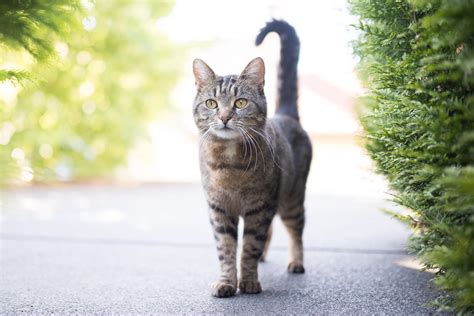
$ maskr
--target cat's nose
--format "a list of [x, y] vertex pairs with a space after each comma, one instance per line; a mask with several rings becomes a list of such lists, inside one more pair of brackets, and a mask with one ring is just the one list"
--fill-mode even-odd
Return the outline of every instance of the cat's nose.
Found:
[[225, 126], [231, 118], [231, 116], [229, 115], [223, 115], [219, 116], [219, 117], [223, 123]]
[[225, 117], [221, 118], [221, 119], [225, 126], [227, 123], [230, 119], [230, 117]]

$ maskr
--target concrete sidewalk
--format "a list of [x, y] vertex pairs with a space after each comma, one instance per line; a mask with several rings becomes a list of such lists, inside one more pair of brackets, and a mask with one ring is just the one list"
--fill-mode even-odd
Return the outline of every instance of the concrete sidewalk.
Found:
[[286, 272], [287, 260], [287, 236], [278, 220], [268, 258], [259, 268], [264, 293], [256, 295], [238, 295], [229, 299], [218, 299], [210, 296], [209, 286], [218, 275], [218, 262], [207, 214], [205, 201], [199, 185], [87, 186], [74, 185], [62, 187], [36, 187], [3, 192], [1, 228], [1, 259], [0, 314], [35, 313], [158, 313], [327, 314], [427, 314], [434, 310], [422, 305], [437, 296], [429, 281], [431, 274], [411, 268], [412, 258], [405, 253], [404, 246], [408, 232], [402, 225], [379, 211], [381, 207], [394, 208], [385, 201], [323, 194], [310, 194], [307, 199], [308, 219], [304, 237], [306, 274], [302, 275], [291, 275]]

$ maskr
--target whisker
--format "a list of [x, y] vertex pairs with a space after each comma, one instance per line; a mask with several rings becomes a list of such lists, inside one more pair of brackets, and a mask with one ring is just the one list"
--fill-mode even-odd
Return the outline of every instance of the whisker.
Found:
[[250, 165], [252, 157], [252, 148], [250, 142], [248, 142], [248, 138], [246, 135], [246, 131], [242, 128], [238, 126], [236, 127], [241, 131], [243, 136], [244, 136], [245, 147], [245, 151], [244, 160], [245, 160], [247, 152], [247, 145], [249, 146], [249, 150], [250, 152], [248, 161], [247, 166], [244, 172], [243, 171], [243, 175], [246, 173]]
[[250, 164], [253, 154], [253, 150], [255, 150], [255, 158], [254, 169], [257, 167], [258, 163], [258, 153], [257, 148], [255, 143], [255, 139], [252, 137], [251, 137], [250, 133], [246, 130], [242, 124], [238, 124], [236, 125], [240, 127], [244, 134], [245, 134], [248, 141], [250, 150], [249, 161], [247, 168], [247, 170], [250, 165]]
[[[257, 140], [249, 133], [248, 136], [249, 134], [249, 136], [254, 142], [260, 151], [262, 158], [263, 162], [264, 172], [266, 171], [266, 167], [265, 158], [262, 150]], [[258, 153], [257, 149], [256, 148], [256, 153]]]
[[203, 133], [205, 134], [202, 134], [199, 142], [199, 146], [200, 146], [209, 138], [210, 134], [210, 133], [215, 125], [215, 123], [211, 123], [207, 125], [207, 130], [204, 128], [199, 129], [202, 131], [206, 130], [207, 131]]
[[242, 129], [238, 126], [236, 126], [240, 136], [241, 136], [243, 142], [242, 143], [242, 144], [244, 148], [244, 155], [243, 159], [245, 160], [247, 152], [247, 143], [245, 137], [245, 136], [242, 131]]
[[[270, 151], [271, 156], [274, 163], [281, 171], [287, 173], [278, 163], [276, 158], [277, 154], [275, 149], [274, 146], [274, 142], [272, 138], [269, 134], [266, 134], [264, 130], [261, 129], [257, 130], [253, 128], [250, 127], [250, 129], [262, 137]], [[270, 123], [269, 125], [273, 132], [274, 131], [273, 126], [272, 127]]]

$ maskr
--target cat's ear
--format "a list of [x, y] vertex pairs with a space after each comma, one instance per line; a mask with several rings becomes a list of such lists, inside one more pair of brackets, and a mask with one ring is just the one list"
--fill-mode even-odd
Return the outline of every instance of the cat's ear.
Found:
[[203, 87], [215, 81], [216, 76], [212, 69], [203, 61], [199, 59], [195, 59], [193, 62], [193, 71], [195, 79], [196, 88], [199, 90]]
[[257, 57], [250, 62], [239, 76], [241, 78], [245, 78], [245, 79], [254, 81], [257, 84], [263, 87], [265, 79], [264, 80], [265, 74], [265, 67], [263, 59], [259, 57]]

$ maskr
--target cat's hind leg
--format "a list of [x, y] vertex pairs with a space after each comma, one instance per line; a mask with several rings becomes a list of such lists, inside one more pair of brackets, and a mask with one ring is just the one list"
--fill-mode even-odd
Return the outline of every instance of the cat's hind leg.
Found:
[[303, 205], [299, 205], [286, 211], [282, 214], [280, 214], [283, 223], [287, 230], [289, 234], [290, 245], [289, 246], [290, 258], [288, 267], [288, 271], [292, 273], [304, 273], [305, 271], [303, 263], [303, 244], [302, 237], [305, 221], [305, 211]]

